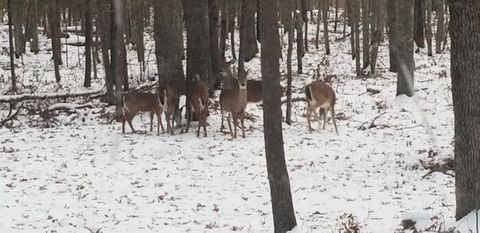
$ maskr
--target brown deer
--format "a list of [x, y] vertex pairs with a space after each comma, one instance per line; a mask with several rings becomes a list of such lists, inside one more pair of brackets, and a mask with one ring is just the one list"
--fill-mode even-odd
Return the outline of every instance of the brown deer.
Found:
[[127, 121], [133, 133], [135, 132], [132, 122], [133, 118], [140, 112], [150, 112], [150, 131], [154, 130], [153, 129], [153, 115], [156, 114], [158, 122], [157, 127], [157, 135], [159, 135], [159, 129], [161, 126], [162, 132], [164, 132], [164, 128], [162, 123], [161, 116], [165, 106], [165, 101], [162, 96], [157, 93], [155, 94], [149, 93], [135, 92], [123, 93], [123, 109], [122, 128], [122, 132], [125, 133], [125, 121]]
[[[197, 137], [199, 137], [200, 133], [201, 126], [203, 126], [204, 132], [204, 137], [207, 137], [206, 124], [207, 126], [206, 120], [208, 108], [209, 103], [208, 90], [207, 84], [200, 79], [200, 75], [197, 74], [194, 79], [192, 83], [191, 87], [189, 91], [189, 95], [190, 109], [194, 108], [193, 109], [196, 115], [198, 122]], [[190, 114], [185, 132], [188, 132], [189, 127], [192, 120], [192, 111], [190, 111]]]
[[174, 135], [174, 126], [175, 118], [178, 113], [179, 110], [178, 105], [179, 97], [177, 89], [172, 83], [167, 82], [166, 84], [162, 85], [159, 89], [159, 93], [163, 98], [165, 102], [165, 116], [167, 123], [167, 131], [169, 131], [171, 135]]
[[[223, 90], [224, 89], [234, 89], [238, 87], [237, 80], [233, 76], [230, 66], [235, 60], [223, 63], [220, 68], [220, 73], [219, 78], [215, 84], [215, 88]], [[262, 90], [262, 81], [254, 80], [247, 80], [247, 102], [252, 103], [257, 103], [263, 101]]]
[[318, 123], [320, 124], [320, 119], [323, 112], [323, 129], [325, 129], [326, 118], [326, 114], [330, 111], [332, 120], [335, 128], [335, 132], [338, 133], [335, 117], [335, 112], [334, 108], [336, 101], [336, 96], [334, 91], [329, 85], [324, 82], [320, 80], [316, 80], [305, 87], [305, 92], [307, 104], [307, 118], [308, 126], [311, 133], [313, 130], [311, 126], [311, 116], [312, 114], [316, 115], [316, 109], [320, 107], [318, 119]]
[[[227, 120], [229, 128], [230, 133], [232, 138], [236, 138], [236, 131], [237, 121], [239, 117], [241, 125], [243, 138], [245, 138], [244, 117], [245, 110], [247, 103], [247, 91], [248, 89], [246, 76], [247, 78], [248, 71], [246, 72], [242, 72], [236, 80], [238, 85], [232, 89], [223, 89], [220, 95], [221, 117], [222, 126], [223, 126], [224, 112], [229, 112]], [[231, 118], [233, 118], [234, 129], [232, 133]]]

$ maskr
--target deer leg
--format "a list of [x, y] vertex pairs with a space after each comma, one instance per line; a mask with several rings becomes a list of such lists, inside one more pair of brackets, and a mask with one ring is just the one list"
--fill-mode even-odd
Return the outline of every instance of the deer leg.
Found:
[[133, 118], [133, 116], [127, 116], [126, 118], [129, 125], [133, 133], [136, 133], [133, 126], [132, 122]]
[[159, 121], [161, 129], [162, 129], [162, 133], [165, 133], [164, 127], [162, 121], [161, 117], [161, 113], [159, 113], [158, 116]]
[[153, 131], [153, 120], [154, 112], [151, 112], [150, 115], [150, 131]]
[[125, 113], [122, 118], [122, 133], [125, 134], [125, 120], [126, 122]]
[[326, 123], [327, 118], [326, 117], [328, 111], [327, 110], [323, 110], [323, 129], [325, 129]]
[[225, 128], [224, 125], [224, 112], [222, 107], [221, 110], [221, 123], [220, 132], [223, 132], [221, 131]]
[[[156, 114], [157, 116], [157, 136], [161, 135], [160, 134], [159, 126], [161, 123], [161, 112], [160, 114]], [[163, 128], [162, 129], [163, 131]]]
[[245, 138], [245, 134], [244, 119], [245, 112], [243, 109], [240, 116], [240, 120], [242, 129], [242, 134], [243, 138]]
[[197, 137], [199, 137], [200, 133], [201, 126], [203, 121], [202, 118], [203, 120], [203, 116], [201, 115], [203, 115], [200, 111], [196, 111], [197, 113], [198, 126], [197, 131]]
[[172, 127], [173, 122], [171, 122], [170, 118], [170, 114], [167, 112], [165, 112], [165, 116], [167, 123], [167, 131], [172, 135], [174, 135], [173, 128], [172, 129], [173, 125]]
[[313, 130], [311, 126], [311, 118], [310, 120], [311, 116], [311, 109], [309, 105], [307, 108], [307, 120], [309, 131], [312, 132]]
[[[187, 125], [185, 132], [187, 133], [189, 129], [191, 121], [192, 121], [192, 116], [193, 114], [191, 110], [190, 109], [190, 113], [188, 118]], [[190, 107], [191, 109], [191, 106]]]
[[228, 113], [228, 117], [227, 120], [229, 128], [230, 133], [232, 137], [232, 140], [234, 138], [231, 125], [231, 113]]
[[338, 135], [337, 125], [336, 124], [335, 113], [333, 105], [331, 108], [331, 115], [335, 130], [335, 131]]
[[205, 114], [202, 116], [203, 120], [203, 125], [204, 133], [204, 137], [207, 137], [206, 124], [207, 126], [206, 119], [206, 114]]
[[236, 130], [238, 128], [236, 127], [238, 123], [237, 124], [238, 116], [237, 114], [239, 113], [232, 113], [233, 119], [234, 132], [234, 136], [232, 137], [236, 138], [237, 136]]

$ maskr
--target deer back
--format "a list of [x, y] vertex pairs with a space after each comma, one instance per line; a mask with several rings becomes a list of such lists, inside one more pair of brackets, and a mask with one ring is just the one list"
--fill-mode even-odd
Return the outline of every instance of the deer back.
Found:
[[135, 113], [137, 112], [152, 111], [156, 111], [164, 106], [165, 103], [163, 98], [162, 98], [157, 94], [137, 92], [131, 92], [123, 94], [123, 101], [124, 111]]
[[325, 82], [318, 80], [319, 81], [315, 81], [310, 84], [306, 86], [305, 90], [306, 94], [306, 98], [310, 105], [315, 108], [328, 105], [329, 106], [333, 106], [335, 105], [336, 97], [334, 90], [327, 84]]

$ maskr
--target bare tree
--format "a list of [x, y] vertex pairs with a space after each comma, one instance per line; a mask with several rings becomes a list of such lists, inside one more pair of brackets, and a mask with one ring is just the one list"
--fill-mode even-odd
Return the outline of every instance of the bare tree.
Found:
[[432, 56], [433, 55], [432, 44], [432, 39], [433, 35], [432, 30], [432, 0], [427, 0], [425, 1], [426, 15], [426, 29], [425, 33], [427, 44], [427, 50], [428, 56]]
[[62, 65], [61, 53], [60, 34], [60, 13], [58, 7], [58, 0], [52, 0], [51, 2], [50, 0], [49, 11], [49, 24], [51, 35], [52, 46], [54, 66], [56, 82], [60, 82], [61, 80], [59, 69], [59, 66]]
[[396, 55], [397, 43], [396, 41], [398, 36], [397, 37], [398, 28], [397, 30], [398, 22], [398, 0], [386, 0], [387, 2], [387, 11], [388, 21], [387, 19], [388, 29], [389, 51], [389, 70], [392, 72], [396, 72], [398, 71], [398, 67]]
[[261, 42], [262, 46], [261, 53], [261, 65], [264, 105], [264, 123], [265, 133], [264, 135], [268, 176], [269, 180], [275, 233], [284, 233], [292, 229], [296, 224], [289, 179], [285, 159], [285, 154], [283, 146], [282, 125], [281, 97], [282, 93], [280, 83], [279, 59], [280, 57], [280, 43], [278, 31], [278, 9], [277, 0], [261, 0], [259, 6], [261, 14], [260, 15]]
[[362, 37], [363, 45], [362, 44], [363, 51], [363, 69], [367, 68], [370, 63], [370, 14], [369, 0], [362, 0], [362, 29], [363, 39]]
[[112, 29], [113, 36], [115, 39], [114, 47], [115, 55], [114, 53], [115, 58], [113, 62], [115, 63], [115, 67], [113, 70], [115, 75], [116, 83], [115, 97], [116, 99], [116, 109], [115, 118], [119, 120], [122, 116], [122, 103], [123, 89], [128, 90], [128, 76], [126, 55], [126, 51], [124, 39], [125, 33], [125, 26], [126, 24], [124, 16], [125, 4], [125, 0], [113, 0], [114, 12], [113, 10], [114, 17], [113, 19], [114, 29]]
[[424, 34], [425, 14], [425, 4], [424, 0], [414, 0], [414, 36], [415, 44], [420, 48], [424, 48], [425, 46], [424, 39], [425, 41]]
[[435, 34], [436, 40], [436, 53], [438, 54], [442, 52], [442, 43], [444, 39], [445, 27], [444, 29], [445, 21], [445, 12], [444, 8], [445, 4], [445, 0], [437, 0], [437, 4], [438, 4], [436, 11], [437, 25], [436, 36]]
[[12, 86], [12, 91], [15, 92], [17, 91], [17, 81], [15, 73], [14, 51], [13, 35], [12, 20], [12, 6], [11, 1], [13, 0], [7, 0], [8, 17], [9, 35], [9, 43], [10, 63], [11, 74]]
[[455, 177], [456, 207], [456, 219], [458, 220], [467, 215], [470, 211], [478, 208], [478, 198], [480, 183], [480, 152], [479, 148], [480, 142], [480, 137], [478, 137], [480, 130], [480, 104], [480, 92], [477, 90], [480, 85], [480, 78], [478, 75], [480, 72], [480, 43], [471, 43], [480, 41], [480, 17], [471, 17], [480, 15], [480, 2], [473, 0], [457, 0], [455, 1], [449, 1], [451, 19], [450, 24], [451, 48], [451, 67], [452, 91], [455, 125], [455, 147], [454, 151], [456, 164]]
[[319, 0], [319, 5], [321, 1], [323, 1], [323, 3], [321, 7], [319, 6], [319, 10], [322, 9], [322, 14], [324, 29], [324, 37], [325, 49], [325, 53], [326, 55], [330, 55], [330, 45], [329, 41], [328, 24], [328, 15], [329, 7], [328, 0], [323, 0]]
[[84, 87], [90, 87], [91, 85], [91, 81], [92, 61], [92, 57], [91, 53], [92, 49], [92, 40], [93, 42], [92, 33], [92, 21], [91, 4], [91, 0], [86, 0], [85, 5], [85, 16], [84, 14], [85, 20], [85, 29], [84, 27], [85, 33], [85, 68]]

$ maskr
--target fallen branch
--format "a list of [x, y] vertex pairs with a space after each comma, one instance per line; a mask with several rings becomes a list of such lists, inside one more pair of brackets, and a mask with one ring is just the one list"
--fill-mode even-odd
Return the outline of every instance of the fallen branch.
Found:
[[101, 90], [97, 90], [84, 92], [70, 93], [37, 93], [31, 94], [9, 95], [0, 95], [0, 103], [5, 102], [13, 103], [14, 102], [19, 102], [27, 100], [44, 100], [49, 99], [64, 98], [83, 97], [87, 97], [92, 95], [105, 94], [105, 92], [102, 88]]
[[9, 113], [8, 114], [6, 118], [1, 121], [0, 122], [0, 127], [5, 125], [8, 121], [13, 120], [19, 113], [23, 106], [23, 102], [18, 108], [15, 112], [15, 113], [12, 114], [13, 105], [15, 104], [10, 103]]
[[371, 88], [367, 88], [367, 92], [374, 94], [377, 94], [381, 92], [380, 90], [375, 89]]
[[[291, 99], [292, 104], [294, 102], [306, 101], [305, 97], [295, 97]], [[283, 99], [281, 103], [282, 105], [288, 103], [288, 100], [287, 99]]]
[[424, 178], [435, 172], [440, 172], [444, 174], [449, 176], [453, 177], [456, 175], [448, 173], [448, 171], [454, 171], [456, 163], [454, 159], [448, 159], [444, 161], [442, 162], [444, 163], [440, 163], [426, 164], [428, 163], [422, 160], [419, 160], [420, 163], [425, 170], [429, 170], [430, 171], [426, 174], [421, 177]]
[[69, 103], [59, 103], [51, 105], [48, 109], [48, 111], [64, 111], [72, 113], [76, 112], [79, 109], [89, 108], [93, 108], [93, 105], [89, 104], [81, 104], [81, 105]]
[[376, 125], [374, 123], [379, 117], [387, 113], [385, 112], [384, 112], [380, 114], [373, 118], [373, 119], [367, 129], [364, 125], [369, 122], [367, 121], [362, 123], [358, 128], [358, 130], [363, 130], [370, 129], [376, 127]]

